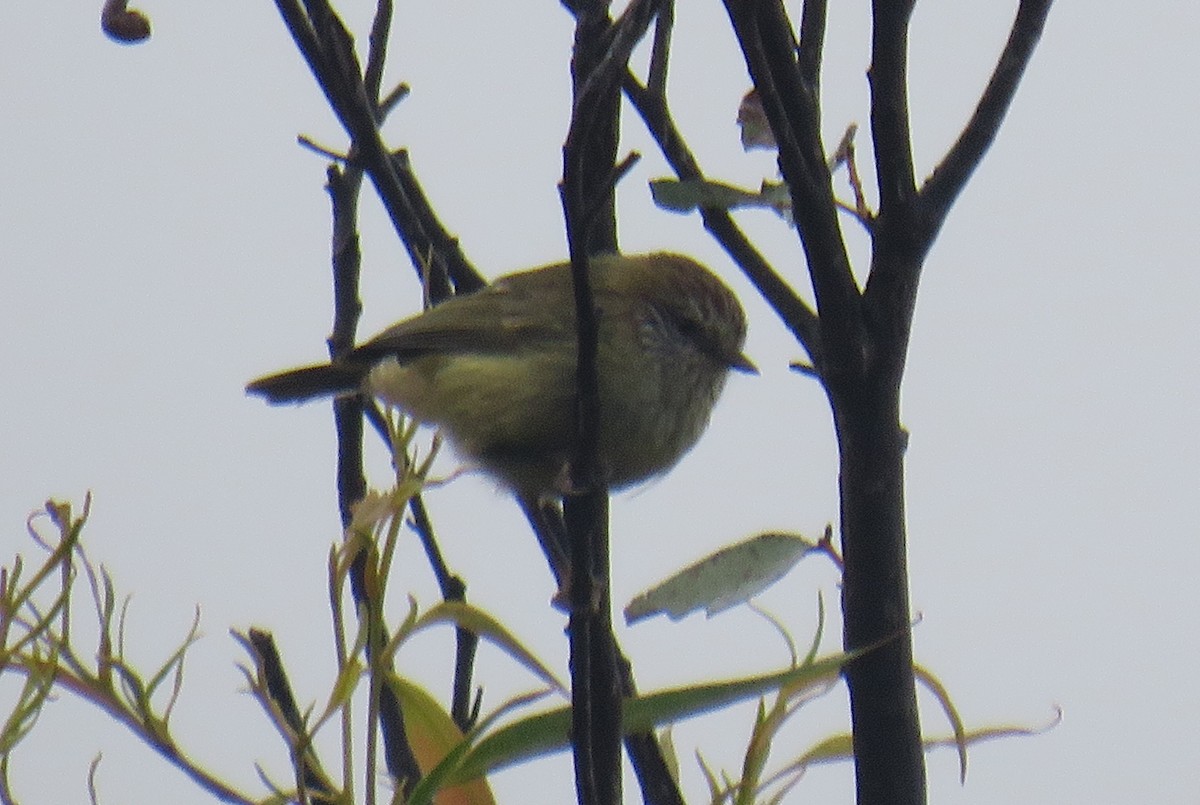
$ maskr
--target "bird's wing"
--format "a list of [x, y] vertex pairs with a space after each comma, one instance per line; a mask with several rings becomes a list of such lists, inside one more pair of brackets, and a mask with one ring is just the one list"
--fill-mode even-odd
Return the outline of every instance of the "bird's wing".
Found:
[[557, 265], [507, 276], [484, 289], [472, 294], [453, 298], [417, 316], [392, 326], [355, 349], [352, 356], [373, 360], [392, 355], [402, 362], [430, 353], [507, 352], [531, 348], [568, 337], [574, 330], [573, 316], [564, 316], [563, 311], [574, 306], [569, 270]]

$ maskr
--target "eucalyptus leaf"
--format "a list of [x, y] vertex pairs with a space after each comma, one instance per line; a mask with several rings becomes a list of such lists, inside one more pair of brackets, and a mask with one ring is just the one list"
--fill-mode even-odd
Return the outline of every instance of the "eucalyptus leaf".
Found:
[[709, 617], [719, 612], [747, 601], [781, 578], [807, 553], [817, 547], [815, 543], [797, 534], [767, 532], [722, 549], [696, 562], [654, 587], [638, 595], [625, 607], [624, 614], [628, 624], [659, 613], [667, 614], [672, 620], [678, 620], [692, 612], [703, 608]]

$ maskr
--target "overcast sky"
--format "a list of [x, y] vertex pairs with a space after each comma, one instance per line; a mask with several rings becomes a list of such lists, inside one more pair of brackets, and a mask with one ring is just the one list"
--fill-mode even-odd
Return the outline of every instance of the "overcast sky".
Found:
[[[1199, 604], [1200, 390], [1195, 325], [1200, 120], [1194, 50], [1200, 7], [1184, 0], [1059, 2], [1000, 137], [950, 216], [924, 272], [905, 387], [910, 555], [917, 659], [944, 681], [969, 725], [1047, 725], [1061, 705], [1065, 720], [1045, 735], [973, 746], [965, 787], [949, 750], [928, 759], [931, 803], [1196, 803], [1193, 769], [1200, 765]], [[301, 701], [323, 701], [333, 676], [324, 576], [327, 548], [338, 537], [329, 406], [273, 409], [242, 395], [246, 380], [268, 371], [321, 358], [330, 324], [329, 219], [322, 159], [294, 144], [299, 132], [339, 150], [345, 141], [269, 1], [146, 3], [156, 29], [148, 44], [121, 48], [99, 33], [98, 3], [5, 3], [0, 72], [0, 562], [31, 550], [24, 519], [48, 497], [95, 501], [84, 541], [132, 600], [126, 637], [132, 660], [147, 669], [173, 649], [200, 605], [204, 639], [193, 648], [174, 726], [197, 759], [256, 793], [255, 761], [283, 779], [286, 756], [233, 666], [242, 656], [226, 629], [259, 625], [275, 631]], [[388, 142], [406, 148], [435, 205], [470, 257], [491, 277], [566, 254], [556, 189], [568, 103], [569, 16], [555, 3], [399, 5], [388, 82], [407, 81], [414, 91], [386, 124]], [[620, 187], [621, 239], [625, 250], [676, 249], [703, 259], [736, 288], [751, 316], [748, 350], [763, 375], [733, 377], [705, 438], [673, 474], [613, 501], [614, 599], [620, 602], [715, 547], [770, 527], [816, 535], [837, 514], [835, 451], [827, 406], [818, 385], [786, 369], [803, 354], [693, 217], [655, 211], [645, 183], [669, 172], [630, 113], [623, 145], [645, 156]], [[518, 512], [488, 481], [469, 476], [428, 494], [428, 503], [452, 566], [467, 579], [470, 599], [499, 616], [565, 675], [564, 619], [546, 606], [554, 586]], [[100, 801], [114, 803], [211, 801], [107, 718], [63, 695], [12, 760], [12, 782], [25, 803], [85, 802], [88, 761], [101, 751]], [[967, 116], [1005, 37], [1015, 2], [921, 0], [913, 22], [911, 86], [917, 167], [928, 172]], [[710, 176], [752, 187], [776, 174], [771, 154], [742, 152], [733, 118], [749, 80], [719, 2], [680, 3], [671, 85], [676, 118]], [[770, 625], [742, 608], [711, 619], [651, 620], [620, 632], [643, 689], [781, 667], [788, 654]], [[832, 4], [824, 90], [826, 141], [857, 121], [861, 167], [869, 176], [866, 3]], [[364, 192], [364, 336], [420, 307], [413, 276], [373, 196]], [[699, 802], [704, 791], [693, 753], [735, 773], [753, 711], [686, 721], [675, 730], [686, 791]], [[827, 562], [808, 561], [760, 599], [804, 642], [815, 628], [818, 593], [835, 605], [837, 577]], [[502, 802], [570, 802], [569, 759], [562, 755], [494, 778]], [[843, 688], [801, 713], [775, 748], [776, 764], [849, 723]], [[784, 274], [809, 294], [794, 233], [769, 211], [739, 217]], [[445, 694], [449, 643], [439, 635], [402, 650], [400, 668]], [[535, 683], [495, 650], [482, 650], [478, 675], [488, 706]], [[788, 801], [852, 802], [852, 769], [846, 764], [813, 770]], [[409, 591], [428, 607], [438, 595], [417, 550], [406, 547], [391, 582], [397, 620]], [[351, 27], [364, 32], [372, 3], [346, 3]], [[925, 730], [947, 731], [934, 702], [923, 700]], [[842, 222], [861, 268], [865, 241], [849, 219]], [[825, 648], [834, 651], [841, 624], [832, 605]], [[370, 456], [377, 486], [389, 480], [381, 450]], [[12, 701], [17, 681], [0, 679], [0, 704]]]

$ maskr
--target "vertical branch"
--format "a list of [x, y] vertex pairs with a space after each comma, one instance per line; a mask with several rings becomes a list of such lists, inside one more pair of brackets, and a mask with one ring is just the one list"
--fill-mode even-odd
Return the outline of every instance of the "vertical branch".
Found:
[[667, 83], [670, 47], [674, 24], [675, 7], [674, 0], [665, 0], [656, 20], [653, 42], [648, 70], [647, 87], [655, 94], [665, 97]]
[[876, 170], [880, 199], [880, 217], [885, 218], [899, 205], [912, 197], [915, 192], [915, 184], [907, 96], [907, 28], [915, 0], [873, 0], [872, 62], [868, 72], [871, 97], [871, 126], [876, 156]]
[[925, 785], [915, 693], [912, 689], [912, 648], [908, 617], [903, 461], [906, 437], [899, 423], [899, 396], [922, 263], [951, 205], [996, 134], [1038, 40], [1051, 0], [1023, 0], [993, 75], [964, 131], [919, 194], [915, 191], [908, 115], [906, 53], [910, 2], [875, 4], [871, 72], [872, 123], [881, 200], [870, 273], [863, 298], [873, 357], [863, 389], [832, 390], [842, 456], [842, 492], [845, 641], [850, 648], [893, 636], [885, 645], [846, 668], [851, 700], [859, 803], [923, 803]]
[[[278, 10], [330, 104], [351, 137], [350, 159], [344, 169], [330, 168], [328, 186], [333, 203], [334, 325], [328, 344], [334, 358], [352, 347], [361, 306], [358, 297], [360, 262], [357, 229], [357, 204], [364, 172], [371, 178], [418, 272], [436, 300], [446, 298], [452, 285], [462, 293], [482, 287], [483, 280], [464, 258], [456, 242], [440, 224], [402, 152], [391, 154], [383, 144], [378, 125], [393, 103], [405, 94], [403, 85], [380, 101], [393, 9], [393, 0], [377, 0], [365, 70], [359, 68], [350, 35], [326, 0], [277, 0]], [[362, 467], [363, 400], [343, 397], [333, 402], [338, 440], [337, 489], [343, 526], [350, 522], [351, 506], [365, 495], [366, 482]], [[407, 740], [398, 699], [391, 687], [374, 678], [371, 687], [378, 695], [378, 713], [388, 771], [393, 778], [409, 788], [419, 780], [419, 770]], [[461, 727], [471, 721], [470, 682], [477, 637], [459, 628], [452, 711]], [[354, 559], [350, 574], [353, 597], [369, 623], [374, 647], [387, 638], [378, 601], [366, 579], [366, 557], [362, 554]], [[462, 601], [465, 585], [447, 571], [433, 542], [432, 527], [418, 497], [411, 504], [445, 598]], [[382, 672], [372, 664], [374, 674]]]
[[814, 100], [814, 105], [819, 116], [820, 108], [820, 73], [822, 62], [826, 22], [827, 0], [805, 0], [802, 11], [797, 60], [801, 79], [808, 88]]
[[[353, 166], [341, 171], [333, 165], [327, 172], [333, 219], [332, 255], [335, 320], [329, 343], [331, 356], [335, 357], [352, 348], [361, 307], [359, 297], [360, 255], [357, 225], [357, 208], [363, 172]], [[359, 397], [341, 397], [334, 400], [335, 429], [337, 436], [337, 482], [339, 508], [343, 529], [350, 524], [353, 505], [365, 496], [366, 480], [363, 468], [363, 400]], [[372, 686], [379, 696], [379, 723], [383, 733], [386, 762], [390, 775], [412, 787], [421, 775], [406, 736], [399, 702], [391, 688], [376, 681]], [[370, 629], [379, 639], [374, 646], [387, 640], [380, 612], [381, 602], [372, 595], [364, 577], [367, 559], [366, 553], [360, 553], [353, 561], [350, 574], [352, 594], [360, 612], [371, 621]]]
[[[473, 726], [477, 715], [472, 695], [473, 666], [479, 638], [477, 634], [462, 626], [455, 628], [456, 648], [450, 713], [457, 727], [465, 734]], [[466, 602], [466, 585], [462, 578], [451, 572], [441, 553], [433, 533], [433, 526], [421, 496], [417, 494], [412, 497], [409, 505], [414, 527], [426, 552], [428, 560], [435, 574], [443, 601]]]
[[[331, 335], [327, 341], [331, 358], [336, 358], [353, 348], [357, 325], [362, 306], [359, 297], [359, 284], [361, 257], [357, 227], [357, 205], [362, 176], [361, 171], [351, 167], [343, 170], [332, 164], [327, 171], [327, 188], [331, 201], [333, 228], [331, 254], [333, 281], [334, 322]], [[342, 397], [335, 399], [334, 408], [338, 455], [337, 464], [338, 505], [343, 528], [350, 524], [352, 505], [365, 495], [366, 481], [362, 466], [362, 403], [358, 398]]]
[[[614, 196], [598, 189], [607, 185], [616, 159], [619, 135], [619, 93], [603, 88], [601, 66], [608, 52], [613, 30], [607, 0], [577, 0], [566, 4], [575, 16], [576, 27], [570, 67], [574, 102], [571, 124], [564, 152], [563, 200], [569, 242], [573, 236], [582, 237], [578, 245], [582, 253], [593, 254], [616, 251], [618, 247]], [[583, 110], [579, 102], [585, 97], [592, 106]], [[584, 210], [590, 203], [593, 208], [584, 220]]]
[[601, 404], [595, 367], [598, 325], [591, 292], [587, 258], [597, 253], [617, 250], [614, 184], [632, 161], [616, 166], [619, 125], [620, 82], [634, 46], [644, 35], [661, 0], [634, 0], [615, 25], [609, 19], [606, 0], [570, 3], [569, 7], [576, 17], [576, 35], [572, 62], [573, 102], [571, 121], [563, 150], [564, 168], [561, 191], [572, 270], [578, 345], [577, 349], [576, 444], [572, 452], [571, 481], [580, 492], [566, 497], [563, 511], [569, 543], [571, 612], [569, 626], [572, 690], [572, 730], [578, 802], [599, 805], [617, 804], [621, 798], [622, 684], [611, 620], [609, 573], [607, 484], [596, 462]]
[[571, 485], [580, 492], [566, 496], [563, 507], [569, 563], [569, 626], [573, 747], [577, 797], [581, 805], [614, 805], [620, 801], [620, 716], [622, 705], [616, 678], [610, 616], [608, 550], [608, 490], [596, 463], [600, 415], [596, 357], [598, 328], [589, 279], [588, 255], [617, 249], [614, 197], [607, 190], [597, 193], [597, 175], [607, 180], [615, 164], [619, 111], [615, 94], [594, 81], [589, 106], [584, 105], [588, 83], [602, 57], [610, 23], [605, 2], [586, 3], [577, 9], [575, 42], [571, 67], [574, 97], [573, 113], [563, 152], [564, 167], [561, 191], [574, 287], [574, 305], [577, 333], [576, 407], [576, 448], [572, 451]]
[[388, 38], [390, 34], [393, 15], [393, 0], [378, 0], [376, 12], [369, 35], [369, 49], [368, 62], [363, 73], [363, 80], [366, 97], [373, 100], [379, 105], [378, 100], [381, 96], [382, 78], [387, 55]]
[[[845, 566], [843, 583], [844, 641], [848, 649], [884, 643], [846, 668], [851, 700], [858, 802], [916, 805], [925, 801], [924, 768], [916, 706], [909, 627], [903, 496], [903, 432], [899, 425], [899, 380], [907, 331], [898, 329], [891, 294], [875, 309], [864, 305], [842, 239], [819, 131], [819, 64], [825, 9], [820, 0], [809, 0], [804, 6], [799, 53], [794, 46], [791, 24], [779, 0], [726, 0], [726, 5], [779, 148], [780, 167], [792, 195], [795, 220], [804, 248], [817, 301], [823, 362], [818, 367], [833, 411], [839, 448], [842, 543]], [[890, 228], [882, 225], [875, 234], [871, 281], [881, 269], [898, 278], [910, 275], [896, 258], [903, 255], [904, 177], [912, 175], [908, 150], [903, 36], [909, 2], [904, 9], [887, 8], [892, 19], [881, 19], [878, 3], [872, 73], [873, 123], [892, 140], [880, 174], [892, 183]]]

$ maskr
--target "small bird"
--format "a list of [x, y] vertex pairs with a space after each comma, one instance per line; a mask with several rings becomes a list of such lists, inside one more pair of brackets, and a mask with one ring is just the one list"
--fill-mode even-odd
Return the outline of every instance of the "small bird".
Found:
[[[526, 501], [559, 497], [570, 489], [566, 481], [575, 437], [577, 331], [570, 263], [558, 263], [504, 276], [477, 292], [456, 297], [392, 326], [332, 362], [289, 370], [252, 381], [246, 391], [275, 403], [300, 402], [322, 396], [365, 392], [398, 407], [419, 421], [439, 426], [457, 450]], [[702, 435], [729, 371], [757, 372], [742, 352], [746, 331], [745, 314], [731, 290], [706, 268], [688, 257], [665, 252], [640, 255], [605, 254], [590, 258], [592, 289], [598, 316], [597, 370], [600, 404], [598, 463], [610, 487], [616, 489], [634, 484], [671, 469]]]

